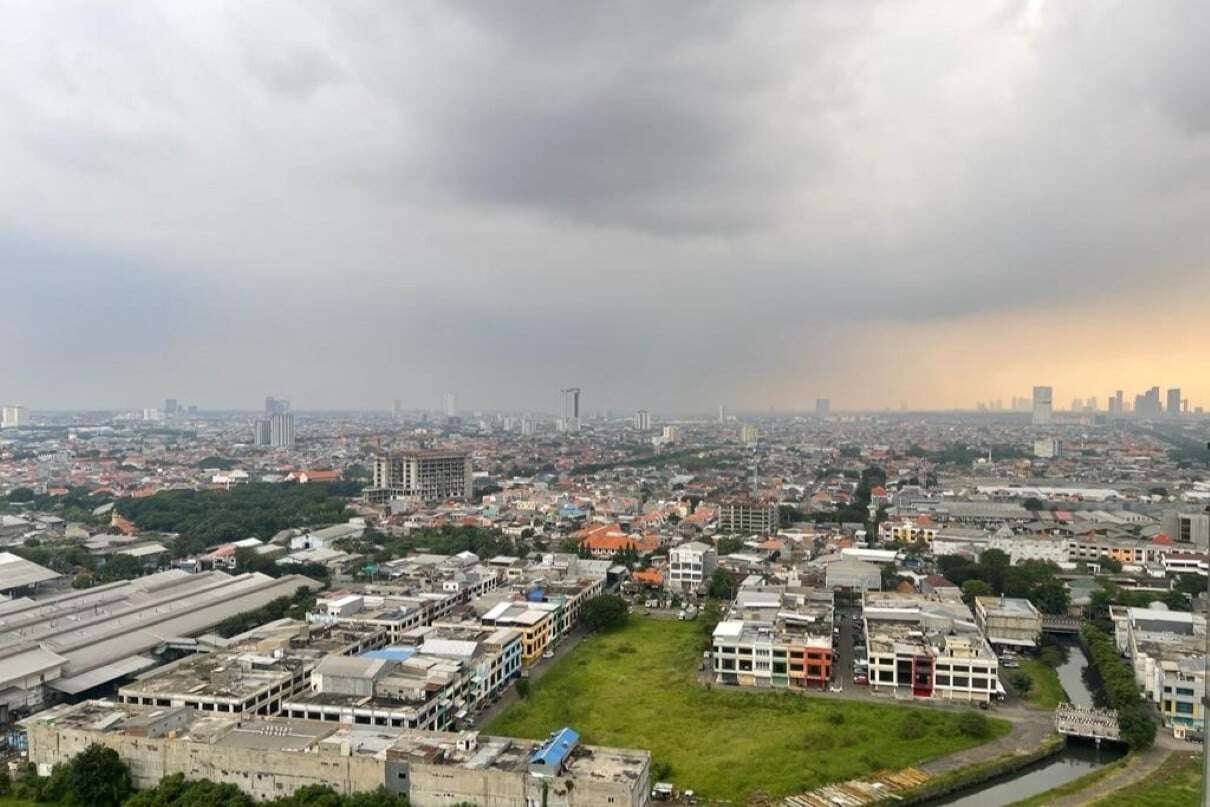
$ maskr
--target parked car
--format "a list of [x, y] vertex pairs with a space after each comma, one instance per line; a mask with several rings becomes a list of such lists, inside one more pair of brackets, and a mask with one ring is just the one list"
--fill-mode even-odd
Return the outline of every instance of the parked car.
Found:
[[868, 685], [869, 682], [866, 674], [858, 674], [854, 676], [854, 683], [858, 685]]

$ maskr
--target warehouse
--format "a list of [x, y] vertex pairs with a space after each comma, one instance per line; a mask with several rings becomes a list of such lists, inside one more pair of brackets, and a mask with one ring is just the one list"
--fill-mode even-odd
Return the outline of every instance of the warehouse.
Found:
[[74, 590], [37, 600], [23, 599], [0, 604], [0, 714], [36, 708], [60, 698], [77, 696], [158, 665], [154, 654], [165, 646], [208, 631], [230, 616], [262, 607], [277, 598], [292, 596], [300, 587], [319, 588], [315, 582], [300, 576], [273, 578], [259, 574], [229, 575], [219, 571], [193, 575], [175, 570], [81, 590]]
[[259, 801], [288, 796], [308, 785], [327, 785], [343, 795], [384, 788], [407, 796], [413, 807], [450, 807], [461, 802], [493, 807], [644, 807], [650, 791], [650, 754], [646, 751], [582, 745], [575, 731], [564, 728], [543, 742], [463, 733], [432, 732], [277, 718], [244, 718], [234, 715], [203, 714], [184, 707], [153, 707], [100, 700], [60, 706], [21, 721], [27, 733], [29, 759], [41, 776], [94, 744], [114, 749], [130, 769], [135, 788], [154, 787], [163, 777], [179, 772], [187, 779], [233, 784]]

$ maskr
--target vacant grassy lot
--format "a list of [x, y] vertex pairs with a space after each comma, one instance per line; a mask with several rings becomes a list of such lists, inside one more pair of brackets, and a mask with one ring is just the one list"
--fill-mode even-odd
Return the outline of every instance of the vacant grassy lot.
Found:
[[1035, 705], [1046, 708], [1053, 709], [1060, 703], [1068, 701], [1055, 669], [1036, 659], [1027, 659], [1022, 661], [1020, 671], [1029, 676], [1032, 682], [1032, 686], [1026, 697], [1029, 702]]
[[[958, 728], [960, 712], [808, 697], [775, 691], [756, 693], [702, 688], [694, 680], [703, 642], [697, 623], [632, 618], [628, 628], [587, 638], [534, 685], [529, 700], [512, 707], [484, 728], [485, 733], [540, 738], [566, 724], [578, 729], [587, 743], [649, 749], [657, 766], [670, 766], [666, 775], [679, 785], [709, 798], [738, 800], [758, 790], [777, 797], [884, 768], [902, 768], [982, 742], [962, 734]], [[1005, 721], [992, 720], [989, 726], [992, 736], [1002, 736], [1011, 728]]]
[[1202, 757], [1197, 754], [1173, 753], [1152, 775], [1130, 787], [1124, 788], [1108, 797], [1095, 802], [1095, 807], [1196, 807], [1200, 802]]

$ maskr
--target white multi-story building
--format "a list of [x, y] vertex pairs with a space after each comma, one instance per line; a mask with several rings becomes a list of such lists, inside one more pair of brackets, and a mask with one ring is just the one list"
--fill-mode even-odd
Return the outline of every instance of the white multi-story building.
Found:
[[672, 548], [669, 553], [669, 563], [667, 579], [667, 587], [673, 591], [696, 591], [702, 588], [712, 575], [717, 565], [717, 553], [714, 548], [706, 544], [694, 541]]
[[1042, 632], [1042, 616], [1036, 607], [1027, 599], [996, 596], [981, 596], [975, 598], [975, 613], [977, 624], [991, 644], [998, 647], [1011, 647], [1034, 648], [1039, 646]]
[[987, 702], [1003, 690], [998, 678], [998, 658], [980, 631], [970, 610], [960, 599], [950, 599], [935, 595], [867, 592], [864, 596], [863, 613], [866, 639], [869, 685], [876, 690], [905, 691], [916, 697]]
[[12, 406], [4, 406], [0, 411], [0, 428], [15, 428], [25, 426], [29, 424], [28, 412], [25, 406], [14, 405]]
[[1205, 670], [1204, 653], [1207, 625], [1205, 616], [1188, 612], [1110, 606], [1110, 616], [1114, 623], [1116, 645], [1121, 652], [1131, 660], [1135, 680], [1143, 690], [1145, 697], [1157, 706], [1166, 725], [1180, 733], [1202, 725], [1204, 712], [1202, 702], [1205, 691]]
[[1009, 556], [1011, 564], [1016, 565], [1028, 560], [1038, 560], [1061, 564], [1068, 562], [1068, 542], [1059, 538], [1029, 534], [1013, 534], [1009, 529], [1003, 529], [992, 535], [987, 544], [987, 548], [1000, 550]]
[[270, 439], [270, 445], [279, 448], [293, 449], [295, 445], [295, 429], [294, 416], [290, 411], [272, 414], [269, 419]]
[[1034, 386], [1033, 391], [1032, 414], [1032, 423], [1036, 426], [1053, 424], [1053, 389], [1048, 386]]
[[1062, 457], [1062, 445], [1059, 439], [1051, 437], [1046, 437], [1034, 441], [1033, 450], [1034, 457], [1041, 459], [1056, 459]]

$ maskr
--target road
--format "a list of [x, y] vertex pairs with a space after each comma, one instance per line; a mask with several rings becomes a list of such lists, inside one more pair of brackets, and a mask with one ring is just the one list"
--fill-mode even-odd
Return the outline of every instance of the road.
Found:
[[[554, 649], [554, 658], [540, 658], [535, 664], [528, 668], [528, 679], [532, 684], [544, 676], [563, 656], [572, 651], [589, 632], [582, 627], [578, 627], [570, 633], [561, 638]], [[505, 709], [520, 701], [514, 684], [506, 687], [499, 700], [473, 716], [472, 724], [474, 728], [478, 729], [487, 724]]]

